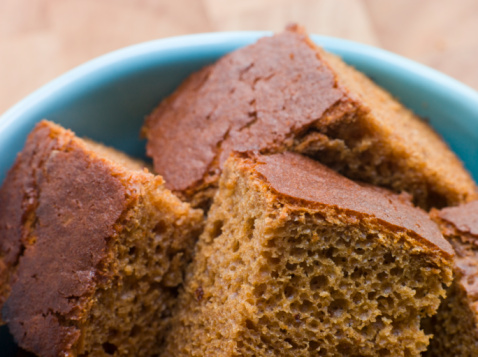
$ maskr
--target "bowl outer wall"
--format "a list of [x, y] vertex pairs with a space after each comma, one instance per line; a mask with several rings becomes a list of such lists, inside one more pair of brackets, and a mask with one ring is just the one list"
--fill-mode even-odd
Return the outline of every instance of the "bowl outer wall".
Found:
[[[238, 48], [252, 43], [262, 36], [272, 35], [270, 32], [225, 32], [182, 36], [146, 42], [115, 51], [88, 62], [68, 72], [42, 87], [18, 103], [0, 117], [0, 183], [4, 179], [17, 154], [23, 147], [27, 135], [39, 120], [46, 118], [73, 130], [79, 135], [88, 137], [125, 151], [134, 156], [144, 158], [145, 141], [139, 138], [139, 131], [146, 115], [158, 104], [160, 100], [170, 93], [192, 72]], [[439, 72], [407, 59], [380, 49], [350, 41], [328, 37], [312, 35], [314, 41], [328, 50], [339, 55], [348, 63], [365, 73], [377, 83], [387, 89], [403, 103], [429, 122], [442, 136], [463, 161], [474, 177], [478, 180], [478, 92]]]

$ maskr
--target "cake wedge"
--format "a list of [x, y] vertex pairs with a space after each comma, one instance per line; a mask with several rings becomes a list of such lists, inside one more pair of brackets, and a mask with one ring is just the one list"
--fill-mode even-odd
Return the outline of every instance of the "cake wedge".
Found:
[[193, 262], [188, 269], [184, 289], [180, 294], [172, 328], [166, 340], [166, 356], [418, 356], [426, 349], [430, 338], [420, 328], [421, 319], [434, 314], [452, 279], [452, 248], [425, 212], [412, 206], [406, 197], [393, 194], [383, 189], [357, 184], [316, 162], [294, 153], [263, 155], [249, 152], [231, 155], [225, 165], [217, 194], [208, 216], [205, 231], [200, 237]]
[[183, 282], [183, 268], [190, 259], [192, 248], [203, 226], [203, 213], [182, 202], [164, 187], [163, 179], [148, 172], [142, 163], [112, 149], [77, 137], [70, 131], [48, 121], [42, 121], [36, 125], [0, 189], [0, 300], [1, 316], [19, 346], [40, 356], [151, 356], [158, 353], [166, 329], [168, 325], [178, 286]]
[[147, 153], [153, 158], [155, 171], [164, 177], [169, 188], [196, 206], [207, 208], [211, 204], [224, 163], [232, 151], [258, 150], [263, 153], [281, 152], [287, 150], [307, 155], [327, 165], [349, 178], [388, 188], [398, 193], [405, 191], [411, 194], [415, 203], [425, 209], [455, 205], [478, 198], [475, 183], [456, 156], [426, 122], [407, 109], [388, 93], [364, 75], [316, 45], [300, 26], [291, 26], [281, 34], [262, 38], [252, 45], [236, 50], [187, 78], [173, 94], [161, 102], [146, 120], [143, 131], [148, 140]]

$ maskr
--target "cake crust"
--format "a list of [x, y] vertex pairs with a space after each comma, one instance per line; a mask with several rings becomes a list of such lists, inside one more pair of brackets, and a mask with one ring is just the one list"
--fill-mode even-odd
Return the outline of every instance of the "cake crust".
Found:
[[[92, 161], [76, 146], [71, 132], [63, 132], [55, 126], [43, 121], [32, 134], [0, 191], [1, 205], [0, 223], [1, 249], [4, 267], [1, 277], [15, 278], [12, 291], [3, 291], [3, 299], [10, 298], [3, 304], [2, 319], [8, 320], [11, 333], [18, 338], [17, 342], [29, 349], [50, 356], [69, 350], [79, 337], [79, 330], [71, 326], [63, 325], [60, 316], [74, 318], [82, 312], [83, 304], [78, 301], [90, 292], [96, 279], [100, 278], [96, 268], [105, 257], [106, 237], [113, 235], [113, 226], [127, 205], [124, 186], [113, 176], [102, 161]], [[99, 198], [94, 207], [85, 206], [81, 203], [92, 202], [91, 197]], [[10, 281], [5, 280], [1, 286], [10, 287]], [[36, 291], [33, 297], [30, 291]]]
[[301, 35], [289, 31], [280, 35], [259, 40], [257, 44], [241, 49], [220, 59], [217, 63], [194, 74], [170, 97], [163, 102], [147, 119], [144, 132], [148, 138], [147, 153], [153, 157], [156, 170], [162, 173], [169, 187], [175, 191], [180, 191], [190, 198], [199, 190], [218, 180], [221, 168], [232, 150], [250, 149], [278, 151], [284, 148], [284, 143], [288, 141], [290, 147], [293, 134], [304, 130], [338, 101], [346, 99], [344, 91], [337, 87], [334, 76], [326, 65], [320, 62]]
[[[16, 342], [35, 351], [41, 351], [45, 355], [55, 355], [62, 351], [68, 351], [79, 337], [79, 330], [72, 326], [64, 325], [62, 318], [79, 319], [84, 311], [84, 298], [91, 294], [96, 280], [104, 278], [98, 267], [106, 257], [107, 238], [114, 235], [114, 225], [127, 205], [125, 188], [104, 163], [90, 160], [84, 152], [79, 150], [71, 143], [52, 157], [44, 157], [43, 167], [35, 173], [36, 186], [41, 188], [41, 194], [33, 204], [35, 208], [35, 223], [27, 237], [35, 240], [22, 256], [11, 293], [3, 308], [2, 316], [9, 322], [9, 329], [14, 336], [25, 336]], [[92, 201], [95, 205], [84, 205]], [[38, 188], [32, 188], [38, 193]]]
[[469, 203], [462, 205], [458, 207], [451, 207], [445, 208], [439, 211], [436, 211], [435, 216], [448, 223], [454, 227], [457, 231], [463, 234], [470, 234], [478, 239], [478, 201], [473, 201]]

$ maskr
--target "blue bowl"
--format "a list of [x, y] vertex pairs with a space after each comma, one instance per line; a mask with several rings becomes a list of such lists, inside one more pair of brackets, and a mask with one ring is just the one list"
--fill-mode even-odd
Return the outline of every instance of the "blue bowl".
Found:
[[[231, 51], [254, 42], [260, 37], [271, 34], [267, 32], [230, 32], [190, 35], [147, 42], [116, 51], [93, 60], [72, 70], [41, 88], [14, 106], [0, 117], [0, 182], [2, 182], [17, 153], [22, 149], [27, 134], [40, 119], [46, 118], [72, 129], [80, 136], [86, 136], [125, 151], [135, 157], [144, 157], [144, 142], [139, 137], [139, 131], [145, 117], [163, 97], [172, 92], [187, 75]], [[376, 82], [387, 89], [407, 106], [431, 123], [463, 161], [474, 177], [478, 179], [478, 93], [466, 86], [436, 71], [409, 60], [376, 48], [344, 40], [312, 35], [313, 40], [330, 51], [342, 56], [345, 61], [364, 72]]]
[[[271, 34], [267, 32], [231, 32], [193, 35], [160, 40], [144, 43], [113, 52], [82, 65], [44, 86], [17, 104], [0, 117], [0, 183], [4, 179], [17, 154], [22, 148], [27, 135], [36, 123], [45, 117], [75, 131], [79, 136], [86, 136], [125, 151], [135, 157], [144, 157], [146, 143], [139, 138], [139, 131], [145, 117], [163, 97], [172, 92], [187, 75], [231, 51], [254, 42], [260, 37]], [[427, 119], [444, 138], [463, 161], [474, 177], [478, 179], [478, 93], [464, 85], [440, 73], [409, 60], [376, 48], [348, 41], [320, 36], [312, 36], [313, 40], [330, 51], [342, 56], [345, 61], [367, 74], [376, 82], [388, 90], [419, 115]], [[5, 327], [0, 327], [0, 344], [7, 355], [13, 355], [16, 348], [7, 333]]]

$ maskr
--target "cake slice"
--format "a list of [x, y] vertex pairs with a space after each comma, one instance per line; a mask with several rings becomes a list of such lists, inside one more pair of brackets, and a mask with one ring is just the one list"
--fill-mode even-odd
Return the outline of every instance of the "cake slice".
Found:
[[454, 272], [455, 278], [447, 293], [447, 297], [440, 306], [437, 315], [431, 319], [430, 330], [434, 335], [427, 356], [436, 357], [443, 357], [454, 356], [459, 357], [478, 356], [478, 200], [458, 207], [446, 208], [440, 211], [434, 209], [430, 215], [439, 225], [445, 238], [451, 243], [456, 253]]
[[165, 188], [161, 177], [155, 176], [143, 169], [143, 164], [111, 149], [75, 137], [73, 133], [47, 121], [42, 121], [34, 128], [0, 190], [0, 271], [1, 315], [19, 346], [41, 356], [151, 356], [158, 353], [183, 274], [183, 267], [190, 258], [192, 247], [201, 230], [203, 222], [203, 213], [182, 202]]
[[276, 154], [268, 156], [246, 153], [233, 155], [226, 163], [217, 195], [208, 216], [205, 231], [200, 238], [193, 262], [188, 269], [184, 290], [180, 295], [172, 329], [166, 340], [166, 356], [419, 356], [429, 343], [429, 338], [420, 328], [420, 319], [434, 314], [452, 278], [452, 249], [425, 212], [412, 206], [406, 197], [396, 195], [384, 190], [357, 184], [312, 160], [293, 153]]
[[189, 200], [194, 206], [208, 207], [216, 190], [222, 168], [231, 151], [257, 150], [268, 153], [291, 150], [310, 156], [351, 178], [388, 188], [398, 192], [407, 191], [412, 194], [415, 202], [423, 208], [440, 207], [462, 203], [477, 197], [475, 185], [459, 160], [441, 139], [428, 125], [362, 74], [345, 64], [337, 57], [317, 47], [298, 26], [291, 26], [284, 33], [260, 39], [257, 43], [228, 54], [213, 64], [193, 74], [169, 97], [162, 102], [147, 119], [143, 131], [148, 140], [147, 151], [154, 161], [154, 169], [165, 178], [167, 187]]

